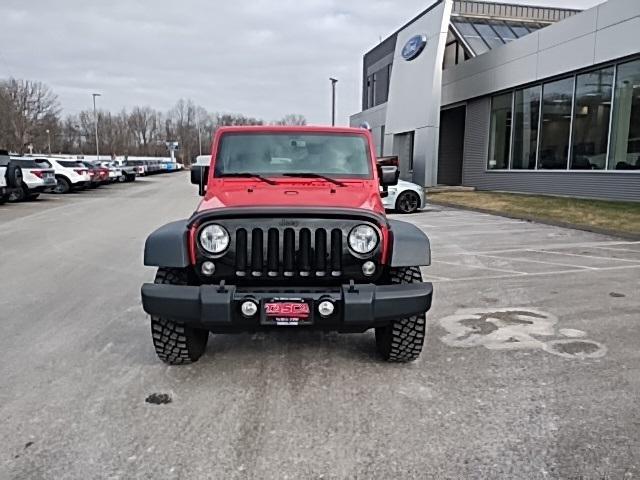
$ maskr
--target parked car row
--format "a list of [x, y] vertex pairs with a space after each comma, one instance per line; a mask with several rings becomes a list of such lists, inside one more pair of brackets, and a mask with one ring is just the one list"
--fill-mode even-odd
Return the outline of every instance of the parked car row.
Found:
[[74, 191], [90, 188], [96, 188], [107, 183], [118, 182], [133, 182], [139, 176], [155, 173], [174, 171], [182, 169], [180, 164], [174, 164], [169, 167], [162, 166], [167, 162], [151, 160], [92, 161], [67, 157], [45, 156], [12, 156], [5, 150], [0, 150], [0, 204], [10, 201], [21, 201], [34, 200], [44, 193], [65, 194]]
[[161, 159], [128, 159], [122, 162], [122, 166], [132, 168], [135, 173], [140, 176], [169, 172], [181, 170], [185, 167], [180, 163], [172, 162]]

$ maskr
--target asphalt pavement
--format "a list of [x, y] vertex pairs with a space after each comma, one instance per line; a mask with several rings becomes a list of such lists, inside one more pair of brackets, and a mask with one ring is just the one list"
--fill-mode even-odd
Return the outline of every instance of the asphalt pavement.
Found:
[[423, 271], [435, 288], [426, 347], [419, 361], [408, 365], [388, 365], [377, 357], [372, 333], [344, 335], [288, 331], [274, 333], [212, 336], [203, 359], [188, 367], [167, 367], [158, 360], [153, 350], [148, 319], [140, 306], [139, 285], [153, 279], [154, 271], [141, 265], [144, 240], [158, 225], [190, 215], [199, 198], [184, 172], [63, 196], [46, 195], [36, 202], [0, 206], [0, 479], [96, 479], [393, 478], [616, 479], [640, 477], [640, 242], [439, 207], [401, 218], [416, 223], [431, 236], [434, 264]]

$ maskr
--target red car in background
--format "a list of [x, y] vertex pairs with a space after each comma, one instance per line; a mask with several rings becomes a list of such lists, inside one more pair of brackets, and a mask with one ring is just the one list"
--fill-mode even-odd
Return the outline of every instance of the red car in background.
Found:
[[90, 175], [93, 173], [91, 177], [91, 184], [92, 188], [96, 187], [103, 184], [109, 183], [109, 169], [101, 166], [97, 164], [89, 162], [83, 162], [90, 170]]

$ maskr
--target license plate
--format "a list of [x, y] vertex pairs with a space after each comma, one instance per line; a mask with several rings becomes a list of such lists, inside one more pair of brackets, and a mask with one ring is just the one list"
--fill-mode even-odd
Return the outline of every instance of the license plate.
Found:
[[312, 310], [310, 302], [300, 298], [274, 298], [263, 302], [262, 313], [262, 323], [268, 325], [294, 326], [303, 325], [308, 325], [313, 323], [312, 314]]

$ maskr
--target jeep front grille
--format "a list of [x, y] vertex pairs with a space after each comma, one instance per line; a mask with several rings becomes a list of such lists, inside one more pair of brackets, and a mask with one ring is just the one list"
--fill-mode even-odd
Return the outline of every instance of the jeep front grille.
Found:
[[235, 231], [235, 272], [237, 276], [268, 277], [273, 278], [281, 276], [288, 278], [296, 276], [305, 277], [315, 276], [320, 277], [330, 276], [337, 277], [342, 276], [343, 240], [343, 232], [337, 228], [329, 230], [322, 228], [275, 228], [254, 228], [250, 230], [241, 227]]

